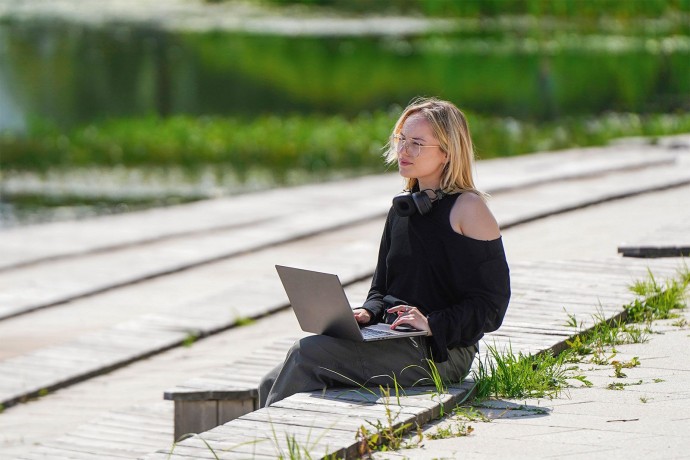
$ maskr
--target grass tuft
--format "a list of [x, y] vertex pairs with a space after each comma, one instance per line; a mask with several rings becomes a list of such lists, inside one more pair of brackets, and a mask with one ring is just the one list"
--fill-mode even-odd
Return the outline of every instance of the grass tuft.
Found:
[[494, 346], [488, 346], [489, 354], [484, 363], [480, 361], [477, 370], [473, 372], [477, 387], [477, 398], [482, 399], [490, 397], [522, 398], [527, 397], [557, 397], [565, 388], [569, 387], [568, 380], [573, 378], [589, 385], [584, 376], [575, 374], [577, 367], [568, 365], [566, 353], [555, 356], [551, 353], [543, 353], [536, 355], [525, 355], [521, 352], [516, 355], [512, 350], [512, 346], [501, 352]]
[[[405, 443], [405, 436], [408, 430], [412, 427], [412, 423], [401, 423], [397, 420], [403, 408], [394, 411], [390, 403], [391, 395], [389, 386], [385, 388], [381, 386], [380, 391], [384, 398], [385, 418], [383, 422], [377, 419], [376, 422], [366, 421], [370, 425], [370, 429], [363, 425], [357, 431], [356, 438], [359, 444], [359, 451], [360, 457], [370, 457], [373, 451], [380, 451], [382, 452], [396, 450], [403, 448], [414, 447]], [[419, 445], [423, 439], [419, 426], [417, 431], [418, 439], [416, 445]]]
[[675, 318], [679, 316], [672, 310], [680, 310], [686, 308], [685, 293], [690, 282], [690, 272], [686, 265], [677, 278], [668, 280], [663, 284], [658, 282], [650, 271], [647, 279], [637, 281], [629, 288], [639, 297], [625, 307], [629, 322], [638, 323], [648, 323], [654, 320]]

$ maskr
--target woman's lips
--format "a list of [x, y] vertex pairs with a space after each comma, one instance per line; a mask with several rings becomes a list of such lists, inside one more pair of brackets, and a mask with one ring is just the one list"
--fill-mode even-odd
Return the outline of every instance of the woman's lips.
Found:
[[399, 165], [402, 166], [407, 166], [412, 164], [411, 162], [406, 160], [400, 159], [399, 161]]

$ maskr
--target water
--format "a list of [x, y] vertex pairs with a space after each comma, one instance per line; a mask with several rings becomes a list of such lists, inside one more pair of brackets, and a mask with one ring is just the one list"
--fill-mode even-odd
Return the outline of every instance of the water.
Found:
[[236, 34], [231, 32], [177, 33], [131, 26], [100, 27], [50, 22], [6, 22], [0, 25], [0, 129], [23, 130], [37, 119], [66, 127], [110, 117], [184, 113], [253, 116], [263, 113], [352, 113], [404, 104], [416, 95], [434, 95], [452, 100], [465, 109], [493, 115], [545, 119], [565, 115], [592, 114], [607, 111], [628, 112], [665, 112], [690, 109], [690, 34], [687, 27], [638, 27], [634, 30], [609, 29], [582, 31], [568, 29], [544, 30], [536, 25], [519, 27], [496, 24], [480, 27], [465, 27], [454, 33], [392, 36], [319, 37]]

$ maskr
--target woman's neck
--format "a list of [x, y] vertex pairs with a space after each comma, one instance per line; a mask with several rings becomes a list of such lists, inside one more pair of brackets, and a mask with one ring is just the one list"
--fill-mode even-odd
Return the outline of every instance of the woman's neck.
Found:
[[440, 181], [429, 181], [419, 180], [418, 178], [417, 183], [420, 191], [429, 189], [434, 191], [440, 189]]

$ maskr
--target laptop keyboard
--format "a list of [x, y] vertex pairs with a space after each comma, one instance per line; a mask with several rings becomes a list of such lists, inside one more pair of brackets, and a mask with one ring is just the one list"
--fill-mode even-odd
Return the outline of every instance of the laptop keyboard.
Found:
[[387, 336], [395, 335], [394, 333], [390, 332], [382, 331], [374, 329], [361, 329], [362, 334], [365, 339]]

